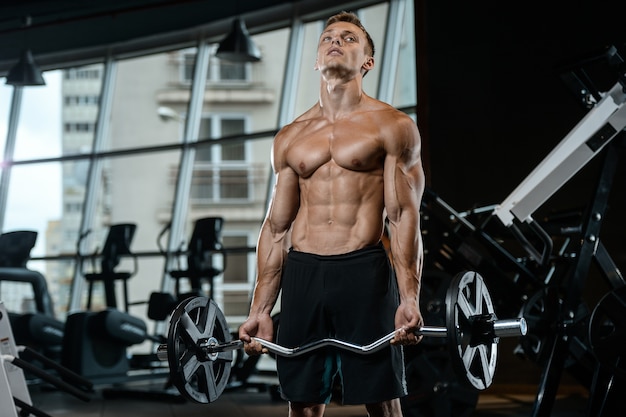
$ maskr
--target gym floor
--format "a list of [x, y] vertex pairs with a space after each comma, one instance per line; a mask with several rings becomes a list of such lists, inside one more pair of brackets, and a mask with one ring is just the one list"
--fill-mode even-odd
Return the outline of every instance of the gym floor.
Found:
[[[225, 391], [218, 400], [210, 404], [178, 403], [165, 400], [165, 395], [148, 399], [123, 395], [110, 398], [103, 393], [107, 391], [96, 388], [90, 402], [85, 402], [65, 393], [36, 385], [30, 389], [32, 399], [35, 406], [51, 416], [112, 417], [126, 416], [139, 417], [183, 417], [205, 416], [230, 417], [279, 417], [288, 415], [287, 403], [272, 399], [268, 392], [255, 389]], [[514, 417], [531, 416], [535, 395], [532, 387], [513, 387], [507, 388], [495, 386], [480, 394], [477, 406], [472, 416], [495, 417], [503, 416]], [[573, 389], [558, 396], [553, 409], [552, 417], [566, 417], [584, 416], [587, 399], [582, 391]], [[366, 417], [364, 406], [342, 406], [332, 402], [327, 408], [325, 417]], [[142, 384], [135, 389], [154, 393], [158, 393], [162, 385], [154, 386]], [[423, 416], [418, 411], [414, 416]]]

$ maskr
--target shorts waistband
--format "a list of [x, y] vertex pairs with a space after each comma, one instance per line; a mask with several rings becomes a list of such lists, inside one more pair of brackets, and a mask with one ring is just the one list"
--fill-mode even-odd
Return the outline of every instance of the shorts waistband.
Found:
[[382, 242], [378, 242], [377, 244], [368, 246], [346, 253], [333, 255], [322, 255], [306, 252], [297, 251], [292, 248], [289, 251], [289, 257], [292, 259], [302, 261], [344, 261], [354, 259], [360, 259], [376, 253], [386, 253]]

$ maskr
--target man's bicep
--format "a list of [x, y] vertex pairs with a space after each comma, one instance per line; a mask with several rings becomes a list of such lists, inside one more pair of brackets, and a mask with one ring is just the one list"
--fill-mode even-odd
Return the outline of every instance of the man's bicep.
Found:
[[271, 203], [268, 213], [268, 218], [271, 227], [274, 233], [282, 233], [289, 229], [297, 213], [299, 206], [299, 180], [297, 175], [294, 171], [287, 167], [283, 167], [276, 175], [276, 181]]
[[274, 139], [272, 150], [271, 164], [275, 180], [266, 220], [270, 222], [272, 229], [288, 229], [296, 214], [299, 206], [299, 181], [297, 173], [290, 167], [287, 158], [288, 145], [290, 141], [289, 127], [287, 126], [280, 130]]
[[404, 121], [404, 134], [405, 148], [399, 159], [400, 168], [399, 171], [406, 181], [402, 182], [406, 184], [405, 194], [399, 197], [405, 199], [400, 204], [408, 205], [419, 211], [419, 206], [425, 185], [425, 177], [421, 157], [421, 138], [416, 124], [411, 118], [406, 117]]
[[421, 158], [421, 145], [419, 133], [415, 124], [411, 119], [407, 117], [397, 124], [398, 128], [394, 142], [394, 146], [389, 149], [384, 168], [385, 184], [385, 205], [391, 222], [397, 221], [400, 214], [406, 210], [418, 210], [425, 184], [424, 173]]

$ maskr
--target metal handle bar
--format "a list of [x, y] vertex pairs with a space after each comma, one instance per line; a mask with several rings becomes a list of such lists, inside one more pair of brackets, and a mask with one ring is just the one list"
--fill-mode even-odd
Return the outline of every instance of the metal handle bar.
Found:
[[[287, 357], [295, 357], [323, 347], [335, 347], [356, 353], [365, 354], [373, 353], [386, 346], [387, 342], [392, 340], [396, 332], [394, 331], [370, 344], [362, 346], [339, 340], [330, 338], [324, 339], [310, 343], [306, 345], [292, 348], [288, 348], [263, 339], [253, 337], [252, 339], [268, 349], [268, 351], [277, 355]], [[524, 318], [515, 318], [517, 319], [499, 320], [493, 321], [493, 331], [495, 337], [505, 337], [524, 336], [527, 332], [527, 325]], [[241, 340], [237, 340], [226, 343], [216, 343], [216, 339], [208, 339], [199, 344], [200, 348], [205, 349], [208, 354], [214, 354], [221, 352], [240, 349], [245, 344]], [[415, 334], [430, 337], [446, 338], [448, 335], [448, 329], [444, 327], [433, 327], [423, 326]], [[160, 360], [167, 360], [167, 345], [160, 345], [157, 351], [157, 355]]]
[[[394, 331], [370, 344], [362, 346], [343, 341], [337, 339], [329, 338], [316, 341], [300, 347], [291, 348], [287, 348], [265, 340], [254, 338], [253, 339], [265, 347], [271, 352], [279, 356], [294, 357], [302, 355], [314, 350], [324, 347], [335, 347], [352, 352], [364, 354], [373, 353], [386, 346], [389, 341], [393, 339], [395, 332]], [[433, 333], [438, 336], [440, 333]], [[446, 337], [444, 335], [440, 337]]]

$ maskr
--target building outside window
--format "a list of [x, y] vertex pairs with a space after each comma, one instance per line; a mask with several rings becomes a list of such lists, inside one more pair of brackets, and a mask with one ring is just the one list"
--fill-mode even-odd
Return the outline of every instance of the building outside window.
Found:
[[[258, 63], [232, 63], [214, 58], [215, 44], [186, 45], [182, 48], [112, 58], [115, 71], [108, 72], [104, 56], [102, 62], [45, 72], [46, 87], [25, 89], [14, 159], [24, 163], [12, 167], [3, 230], [37, 229], [39, 242], [31, 255], [47, 259], [29, 262], [29, 267], [38, 268], [46, 277], [60, 319], [70, 306], [70, 289], [76, 268], [76, 248], [86, 214], [91, 233], [86, 241], [83, 256], [101, 249], [110, 224], [132, 222], [138, 226], [131, 250], [150, 254], [140, 257], [138, 274], [129, 281], [131, 301], [141, 301], [168, 281], [163, 257], [158, 253], [157, 236], [174, 217], [181, 176], [188, 179], [179, 218], [184, 219], [184, 227], [175, 238], [185, 246], [195, 219], [212, 216], [224, 217], [223, 242], [226, 248], [251, 248], [228, 254], [224, 272], [216, 281], [216, 298], [234, 329], [244, 320], [255, 275], [254, 248], [266, 209], [271, 180], [270, 154], [273, 135], [283, 125], [312, 106], [318, 95], [317, 73], [314, 68], [316, 44], [324, 21], [306, 20], [302, 37], [292, 37], [291, 25], [253, 35], [253, 40], [261, 50], [264, 58]], [[404, 28], [397, 72], [380, 81], [376, 71], [364, 79], [364, 89], [374, 97], [381, 82], [396, 78], [391, 101], [394, 106], [415, 106], [415, 79], [412, 10], [406, 10], [400, 23]], [[206, 77], [202, 82], [200, 111], [192, 140], [183, 144], [192, 92], [201, 82], [193, 79], [197, 56], [203, 45], [208, 47]], [[363, 7], [359, 13], [378, 45], [377, 55], [384, 56], [388, 2]], [[302, 39], [300, 60], [287, 56], [291, 39]], [[165, 121], [156, 110], [165, 106], [178, 116]], [[188, 172], [181, 171], [185, 158], [193, 150], [195, 155]], [[8, 108], [7, 90], [0, 88], [0, 104]], [[17, 297], [14, 305], [28, 305], [28, 293]], [[145, 318], [145, 308], [139, 304], [130, 313]], [[109, 102], [111, 111], [101, 119], [102, 103]], [[84, 308], [85, 288], [80, 289], [80, 304], [73, 309]], [[285, 80], [289, 67], [296, 66], [294, 79]], [[41, 98], [43, 94], [52, 97], [53, 106]], [[126, 269], [128, 260], [124, 259], [119, 268]], [[280, 109], [284, 99], [288, 109]], [[0, 133], [7, 130], [0, 122]]]
[[[250, 81], [250, 63], [240, 62], [231, 62], [217, 58], [213, 55], [217, 49], [217, 45], [212, 45], [207, 76], [207, 80], [211, 86], [218, 86], [222, 83], [244, 83]], [[193, 70], [196, 56], [196, 52], [195, 48], [191, 48], [182, 52], [182, 82], [187, 84], [191, 83], [193, 76]]]
[[[237, 142], [213, 145], [207, 144], [197, 146], [191, 198], [197, 203], [208, 202], [218, 202], [222, 200], [246, 200], [250, 197], [249, 182], [249, 163], [246, 153], [246, 144], [242, 141]], [[214, 138], [234, 136], [245, 132], [245, 118], [234, 116], [211, 115], [203, 118], [200, 124], [200, 138]]]

